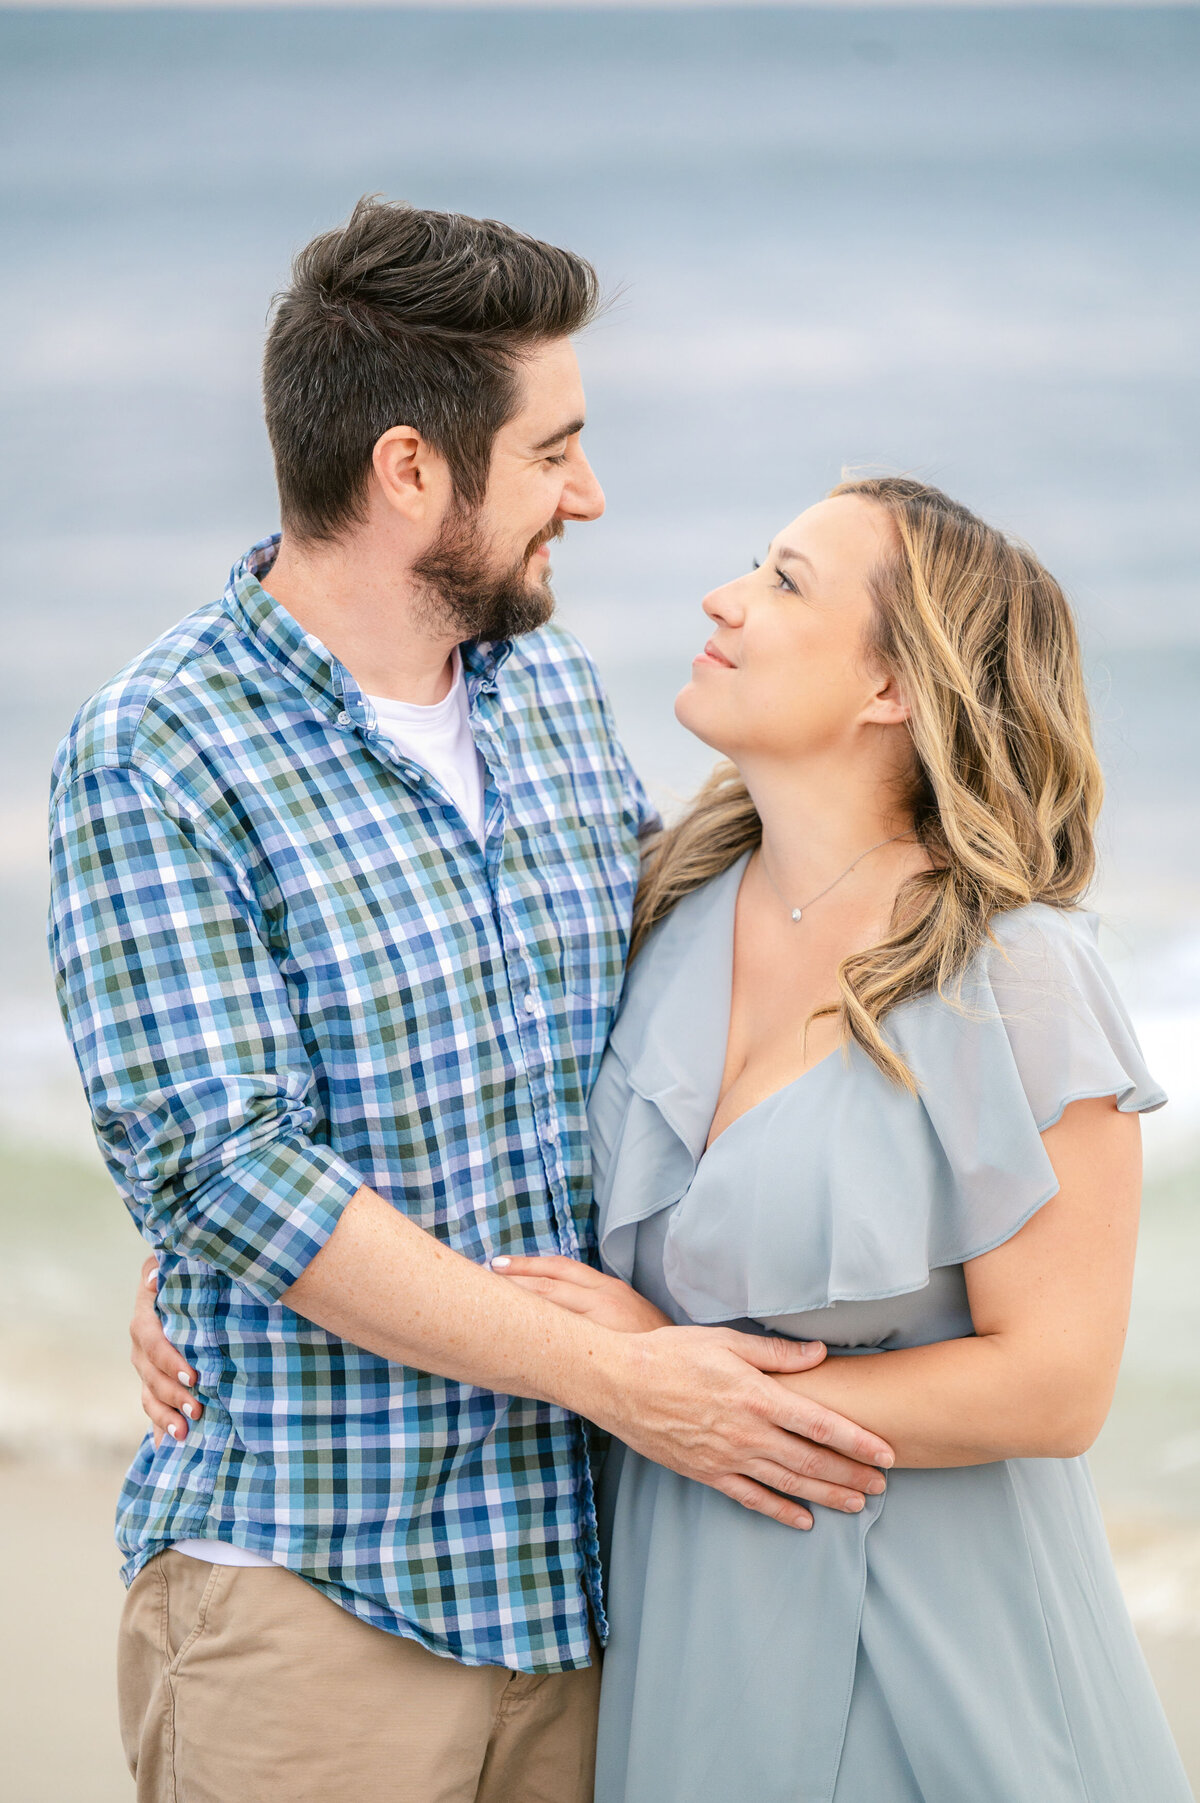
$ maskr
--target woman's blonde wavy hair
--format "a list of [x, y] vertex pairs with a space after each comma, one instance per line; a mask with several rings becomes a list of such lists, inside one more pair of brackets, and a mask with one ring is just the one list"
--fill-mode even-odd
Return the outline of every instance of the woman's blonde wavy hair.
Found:
[[[926, 991], [949, 996], [989, 934], [992, 915], [1033, 902], [1069, 909], [1081, 900], [1095, 869], [1094, 827], [1104, 787], [1093, 743], [1075, 622], [1062, 590], [1033, 554], [934, 488], [906, 477], [843, 481], [830, 495], [859, 495], [886, 510], [894, 529], [895, 551], [870, 577], [875, 614], [873, 651], [908, 699], [914, 759], [912, 804], [916, 831], [933, 865], [901, 886], [886, 939], [846, 959], [838, 970], [839, 1002], [816, 1012], [839, 1016], [844, 1039], [853, 1039], [890, 1079], [915, 1091], [912, 1073], [880, 1033], [890, 1009]], [[761, 841], [760, 818], [735, 766], [720, 764], [683, 817], [649, 842], [635, 907], [631, 956], [682, 897], [722, 872]]]

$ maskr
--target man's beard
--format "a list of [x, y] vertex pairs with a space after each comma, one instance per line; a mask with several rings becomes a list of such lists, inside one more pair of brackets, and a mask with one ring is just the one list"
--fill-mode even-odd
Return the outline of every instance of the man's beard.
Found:
[[562, 521], [552, 523], [540, 532], [516, 563], [499, 573], [489, 564], [487, 543], [476, 516], [455, 509], [445, 522], [434, 545], [413, 566], [413, 575], [425, 585], [427, 617], [432, 627], [450, 629], [459, 640], [503, 640], [523, 635], [547, 623], [554, 613], [555, 601], [547, 569], [540, 579], [530, 574], [531, 559], [540, 546], [563, 536]]

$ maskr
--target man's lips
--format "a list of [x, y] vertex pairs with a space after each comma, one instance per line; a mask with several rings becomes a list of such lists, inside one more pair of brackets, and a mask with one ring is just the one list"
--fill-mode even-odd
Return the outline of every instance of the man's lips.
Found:
[[564, 535], [564, 527], [562, 521], [556, 521], [542, 531], [532, 543], [526, 554], [526, 564], [539, 557], [549, 560], [551, 554], [550, 547], [553, 543], [562, 539]]
[[692, 662], [697, 663], [709, 663], [721, 668], [732, 669], [736, 667], [731, 662], [716, 646], [710, 638], [702, 650]]

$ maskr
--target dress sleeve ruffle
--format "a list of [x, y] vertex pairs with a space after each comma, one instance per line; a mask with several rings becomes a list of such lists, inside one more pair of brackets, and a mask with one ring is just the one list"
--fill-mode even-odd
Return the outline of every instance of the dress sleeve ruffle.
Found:
[[[664, 1276], [681, 1307], [697, 1322], [756, 1319], [911, 1293], [926, 1287], [932, 1270], [978, 1257], [1009, 1239], [1059, 1188], [1041, 1136], [1079, 1098], [1112, 1096], [1123, 1112], [1155, 1110], [1167, 1099], [1148, 1072], [1133, 1030], [1097, 946], [1093, 918], [1036, 906], [997, 918], [994, 938], [975, 962], [956, 1001], [928, 995], [894, 1010], [884, 1029], [919, 1081], [915, 1098], [888, 1081], [857, 1047], [832, 1056], [732, 1124], [702, 1157], [683, 1143], [651, 1096], [639, 1094], [638, 1068], [609, 1067], [623, 1113], [599, 1159], [602, 1245], [608, 1268], [629, 1274], [637, 1221], [677, 1201], [664, 1248]], [[649, 1032], [670, 1029], [665, 1016]]]

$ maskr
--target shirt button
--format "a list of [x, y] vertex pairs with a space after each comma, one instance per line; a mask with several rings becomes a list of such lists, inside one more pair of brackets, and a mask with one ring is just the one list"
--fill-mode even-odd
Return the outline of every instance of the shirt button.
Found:
[[352, 724], [350, 713], [341, 710], [337, 717], [337, 725], [345, 727]]
[[532, 993], [527, 993], [523, 1000], [523, 1007], [526, 1014], [533, 1014], [536, 1007], [536, 1003], [535, 998]]

